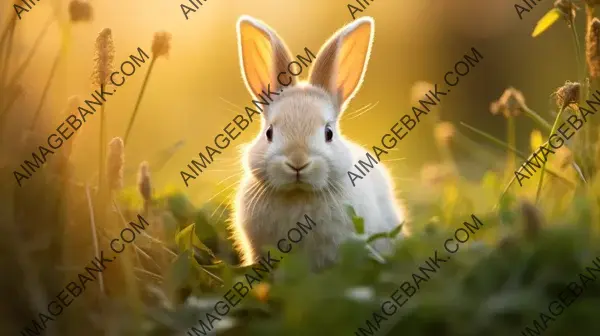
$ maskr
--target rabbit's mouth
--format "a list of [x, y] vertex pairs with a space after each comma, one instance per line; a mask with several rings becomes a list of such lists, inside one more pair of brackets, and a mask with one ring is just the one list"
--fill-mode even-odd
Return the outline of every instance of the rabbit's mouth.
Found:
[[280, 188], [283, 191], [306, 191], [310, 192], [315, 191], [315, 187], [311, 184], [306, 182], [303, 182], [300, 178], [296, 180], [296, 181], [282, 185]]

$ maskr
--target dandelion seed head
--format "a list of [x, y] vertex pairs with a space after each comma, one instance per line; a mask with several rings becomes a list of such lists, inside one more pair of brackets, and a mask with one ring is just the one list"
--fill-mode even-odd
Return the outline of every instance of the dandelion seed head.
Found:
[[500, 98], [496, 101], [491, 103], [490, 107], [490, 111], [493, 115], [502, 114], [507, 118], [511, 117], [515, 117], [520, 115], [522, 111], [526, 109], [526, 104], [524, 96], [522, 92], [512, 87], [508, 87], [503, 93]]
[[164, 32], [155, 32], [152, 44], [152, 49], [153, 57], [156, 58], [163, 56], [168, 57], [170, 49], [170, 44], [172, 36], [171, 33], [162, 31]]
[[78, 22], [88, 22], [92, 20], [93, 16], [93, 9], [91, 5], [86, 1], [76, 0], [72, 0], [69, 4], [68, 8], [71, 22], [75, 23]]
[[107, 175], [107, 180], [109, 188], [112, 191], [121, 189], [123, 185], [123, 178], [124, 156], [124, 145], [122, 139], [119, 137], [114, 137], [110, 142], [108, 146], [107, 165], [106, 173]]
[[104, 28], [99, 34], [96, 40], [96, 50], [94, 59], [95, 65], [93, 76], [93, 84], [98, 85], [106, 85], [109, 81], [109, 77], [113, 70], [115, 48], [112, 36], [112, 32], [110, 28]]
[[556, 97], [556, 105], [563, 109], [572, 104], [578, 105], [580, 99], [581, 85], [580, 83], [574, 82], [566, 81], [562, 87], [558, 88], [555, 93]]

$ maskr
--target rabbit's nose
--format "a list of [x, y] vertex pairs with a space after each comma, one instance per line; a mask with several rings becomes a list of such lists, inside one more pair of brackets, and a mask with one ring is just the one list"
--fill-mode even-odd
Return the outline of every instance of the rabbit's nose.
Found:
[[307, 163], [299, 167], [295, 166], [288, 162], [286, 162], [286, 165], [291, 168], [297, 172], [299, 172], [310, 165], [310, 162]]

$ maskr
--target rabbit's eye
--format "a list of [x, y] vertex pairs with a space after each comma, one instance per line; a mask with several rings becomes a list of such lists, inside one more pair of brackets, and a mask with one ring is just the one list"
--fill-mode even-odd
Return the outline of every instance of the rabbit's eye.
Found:
[[326, 125], [325, 130], [325, 137], [327, 142], [331, 142], [333, 138], [333, 131], [330, 125]]
[[273, 133], [272, 125], [270, 125], [266, 132], [266, 136], [268, 141], [270, 142], [272, 141]]

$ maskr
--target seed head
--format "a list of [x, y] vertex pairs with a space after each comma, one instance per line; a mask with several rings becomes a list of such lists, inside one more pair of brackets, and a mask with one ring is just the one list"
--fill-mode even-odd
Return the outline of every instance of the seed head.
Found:
[[168, 56], [170, 49], [170, 43], [172, 36], [170, 33], [162, 31], [164, 32], [155, 32], [154, 37], [152, 44], [152, 48], [153, 58], [157, 58], [161, 56], [164, 56], [168, 58]]
[[555, 8], [559, 10], [565, 15], [565, 19], [567, 22], [570, 27], [573, 23], [576, 15], [576, 11], [577, 7], [575, 6], [571, 0], [556, 0], [554, 3], [554, 8]]
[[413, 84], [411, 88], [411, 104], [414, 105], [419, 105], [418, 101], [426, 99], [426, 94], [428, 94], [430, 90], [435, 90], [434, 85], [426, 81], [418, 81], [414, 83]]
[[123, 184], [123, 177], [124, 155], [124, 145], [122, 139], [119, 137], [114, 137], [110, 142], [108, 147], [107, 166], [106, 170], [108, 187], [110, 191], [122, 189]]
[[92, 20], [93, 16], [93, 9], [89, 3], [85, 1], [77, 0], [72, 0], [69, 4], [68, 8], [71, 21], [72, 23], [81, 22], [87, 22]]
[[141, 195], [145, 202], [149, 202], [152, 198], [152, 189], [151, 185], [150, 172], [148, 163], [145, 161], [140, 164], [138, 174], [138, 189]]
[[518, 90], [512, 87], [506, 89], [498, 100], [491, 103], [490, 110], [493, 115], [502, 114], [507, 118], [511, 117], [515, 117], [519, 115], [526, 107], [525, 99], [522, 93]]
[[600, 20], [597, 18], [593, 18], [589, 24], [586, 34], [586, 59], [590, 73], [591, 77], [595, 79], [600, 77]]
[[556, 97], [556, 102], [557, 106], [563, 109], [572, 104], [578, 105], [580, 98], [581, 87], [580, 83], [574, 82], [566, 81], [564, 85], [558, 89], [555, 93]]
[[96, 49], [94, 61], [95, 61], [95, 67], [93, 75], [93, 84], [98, 85], [106, 85], [109, 81], [109, 75], [113, 70], [113, 66], [115, 49], [112, 37], [112, 33], [110, 28], [104, 28], [99, 34], [96, 40]]
[[442, 145], [448, 145], [454, 136], [456, 132], [454, 125], [450, 122], [445, 121], [438, 123], [435, 127], [434, 132], [434, 136], [437, 142]]

